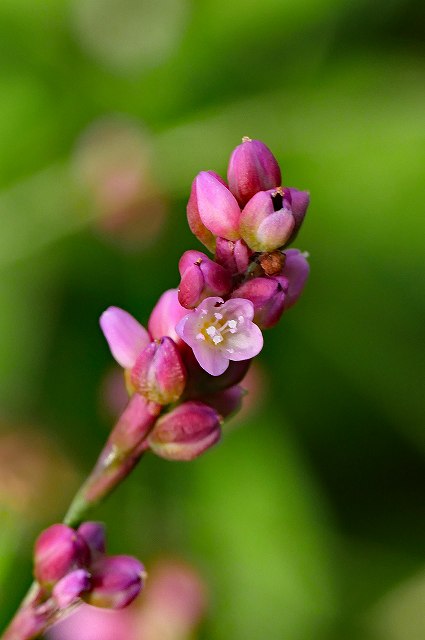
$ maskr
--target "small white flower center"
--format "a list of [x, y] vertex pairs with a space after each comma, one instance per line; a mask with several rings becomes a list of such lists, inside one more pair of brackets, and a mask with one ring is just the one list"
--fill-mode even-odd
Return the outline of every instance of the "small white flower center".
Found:
[[[234, 334], [238, 332], [239, 325], [243, 325], [245, 320], [241, 314], [237, 319], [232, 319], [222, 322], [223, 318], [223, 314], [218, 312], [213, 313], [213, 318], [210, 316], [205, 323], [206, 310], [202, 309], [201, 312], [201, 316], [204, 321], [204, 323], [196, 337], [197, 340], [209, 340], [213, 345], [217, 345], [221, 343], [225, 340], [225, 336], [229, 333]], [[234, 353], [234, 349], [230, 348], [225, 349], [230, 353]]]

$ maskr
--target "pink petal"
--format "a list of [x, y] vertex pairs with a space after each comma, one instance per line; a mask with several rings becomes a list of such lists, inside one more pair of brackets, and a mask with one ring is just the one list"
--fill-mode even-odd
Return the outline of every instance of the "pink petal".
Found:
[[214, 235], [223, 237], [229, 240], [236, 240], [240, 237], [239, 228], [240, 208], [235, 198], [226, 186], [208, 172], [201, 172], [196, 179], [196, 188], [198, 208], [200, 217], [203, 223]]
[[223, 306], [223, 312], [225, 312], [226, 316], [233, 317], [243, 316], [247, 320], [252, 320], [254, 316], [254, 307], [253, 303], [249, 300], [242, 298], [232, 298], [226, 302]]
[[115, 360], [124, 368], [131, 368], [144, 347], [150, 342], [150, 337], [146, 329], [129, 313], [117, 307], [110, 307], [100, 316], [100, 325]]
[[263, 339], [262, 332], [256, 324], [248, 322], [243, 330], [239, 329], [235, 334], [228, 335], [227, 340], [227, 348], [235, 349], [233, 353], [229, 353], [226, 349], [226, 355], [230, 360], [237, 361], [245, 360], [255, 357], [261, 350], [263, 346]]
[[180, 319], [188, 313], [188, 310], [181, 306], [178, 300], [178, 289], [171, 289], [164, 292], [159, 299], [153, 310], [149, 319], [148, 326], [149, 331], [154, 339], [159, 339], [165, 336], [172, 338], [177, 343], [179, 343], [179, 337], [176, 332], [175, 328]]
[[229, 367], [229, 357], [219, 349], [203, 342], [204, 341], [197, 341], [197, 344], [191, 344], [193, 352], [200, 366], [208, 373], [213, 376], [219, 376]]

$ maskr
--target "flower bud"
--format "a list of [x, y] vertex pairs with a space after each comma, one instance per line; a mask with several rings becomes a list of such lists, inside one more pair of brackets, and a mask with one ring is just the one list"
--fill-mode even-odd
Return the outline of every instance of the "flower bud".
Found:
[[84, 569], [77, 569], [67, 574], [56, 583], [52, 591], [53, 597], [60, 609], [65, 609], [70, 605], [85, 592], [89, 590], [91, 586], [91, 581], [89, 572]]
[[232, 281], [230, 273], [220, 265], [210, 259], [204, 254], [198, 251], [190, 250], [185, 252], [179, 262], [179, 269], [181, 277], [181, 281], [178, 293], [178, 298], [181, 305], [189, 309], [194, 308], [205, 298], [214, 295], [224, 296], [230, 292], [232, 285]]
[[105, 529], [103, 524], [99, 522], [93, 522], [89, 521], [83, 523], [78, 527], [77, 532], [85, 541], [89, 548], [91, 553], [91, 558], [92, 560], [104, 554], [106, 550], [106, 542]]
[[198, 210], [202, 222], [209, 231], [216, 236], [220, 236], [229, 240], [236, 240], [240, 238], [239, 229], [240, 208], [235, 198], [226, 186], [222, 182], [209, 172], [201, 172], [196, 178], [196, 190]]
[[102, 464], [106, 464], [113, 452], [127, 453], [133, 450], [142, 442], [154, 423], [161, 409], [161, 405], [147, 401], [145, 397], [135, 393], [130, 399], [127, 406], [114, 427], [110, 435], [107, 443], [101, 455]]
[[281, 183], [281, 174], [279, 166], [273, 154], [265, 144], [258, 140], [252, 140], [248, 137], [244, 137], [242, 143], [236, 147], [231, 156], [228, 168], [228, 181], [230, 190], [237, 199], [240, 205], [244, 206], [254, 195], [260, 191], [264, 191], [278, 187]]
[[231, 241], [218, 237], [216, 243], [216, 252], [215, 257], [216, 261], [226, 269], [230, 274], [235, 275], [245, 272], [249, 264], [249, 258], [252, 253], [243, 240]]
[[195, 401], [188, 401], [174, 409], [160, 418], [148, 437], [148, 443], [153, 452], [159, 456], [169, 460], [188, 461], [197, 457], [218, 441], [221, 435], [219, 414], [211, 407], [201, 402]]
[[303, 221], [310, 201], [310, 197], [308, 192], [304, 191], [300, 191], [294, 188], [288, 188], [290, 198], [291, 202], [291, 207], [292, 213], [295, 219], [295, 224], [293, 232], [291, 239], [291, 243], [294, 240], [301, 226]]
[[310, 267], [305, 254], [304, 254], [297, 249], [288, 249], [285, 253], [286, 258], [282, 273], [277, 279], [285, 285], [286, 281], [287, 291], [284, 306], [285, 311], [295, 304], [302, 292], [309, 274]]
[[123, 608], [130, 604], [137, 596], [143, 587], [143, 581], [145, 574], [143, 565], [136, 559], [130, 556], [121, 555], [115, 556], [105, 557], [98, 561], [93, 568], [92, 575], [92, 586], [90, 591], [82, 595], [83, 599], [89, 604], [98, 607], [117, 609]]
[[192, 350], [188, 349], [184, 354], [184, 359], [188, 375], [188, 382], [185, 391], [185, 398], [190, 399], [201, 399], [206, 395], [216, 394], [221, 391], [238, 384], [245, 376], [251, 364], [251, 359], [230, 362], [228, 367], [225, 372], [218, 376], [212, 376], [205, 371], [200, 365], [196, 359]]
[[181, 318], [187, 314], [187, 309], [181, 306], [178, 300], [178, 289], [171, 289], [164, 292], [159, 299], [153, 310], [149, 319], [148, 326], [149, 332], [153, 339], [159, 339], [164, 336], [168, 336], [179, 346], [182, 342], [174, 329]]
[[[215, 236], [204, 224], [201, 219], [199, 212], [197, 194], [197, 181], [195, 177], [192, 186], [191, 193], [187, 207], [187, 217], [189, 226], [192, 232], [198, 239], [203, 244], [213, 253], [215, 249]], [[214, 177], [226, 187], [225, 183], [221, 177], [213, 171], [206, 172]]]
[[286, 296], [287, 282], [285, 287], [285, 282], [284, 278], [279, 279], [263, 277], [258, 277], [247, 281], [232, 293], [232, 297], [249, 299], [253, 304], [255, 312], [254, 315], [254, 321], [261, 329], [270, 328], [276, 324], [283, 313]]
[[229, 388], [207, 396], [203, 396], [202, 399], [205, 403], [214, 408], [220, 415], [224, 419], [236, 414], [240, 409], [242, 405], [242, 400], [246, 393], [244, 389], [238, 385]]
[[265, 251], [269, 252], [285, 245], [290, 241], [295, 227], [295, 219], [292, 213], [289, 191], [280, 189], [259, 192], [248, 202], [242, 212], [240, 220], [240, 230], [242, 237], [250, 248], [254, 251], [259, 252]]
[[51, 526], [40, 534], [35, 544], [34, 557], [34, 574], [36, 579], [40, 584], [48, 586], [54, 584], [70, 571], [74, 567], [79, 566], [83, 566], [89, 561], [90, 555], [89, 549], [84, 540], [75, 530], [63, 524], [56, 524]]
[[143, 350], [132, 369], [131, 380], [136, 391], [152, 402], [164, 405], [174, 402], [179, 398], [184, 389], [186, 381], [186, 371], [177, 346], [171, 338], [165, 337], [154, 341]]

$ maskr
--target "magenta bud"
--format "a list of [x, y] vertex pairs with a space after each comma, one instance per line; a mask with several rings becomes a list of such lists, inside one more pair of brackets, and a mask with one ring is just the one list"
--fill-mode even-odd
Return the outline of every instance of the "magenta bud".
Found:
[[185, 399], [196, 399], [213, 394], [238, 384], [245, 376], [250, 366], [251, 360], [231, 361], [225, 372], [218, 376], [211, 376], [200, 366], [195, 357], [192, 350], [187, 350], [184, 355], [185, 362], [188, 373], [188, 382], [185, 391]]
[[84, 569], [77, 569], [67, 574], [57, 582], [53, 588], [52, 593], [54, 599], [60, 609], [64, 609], [68, 607], [85, 592], [89, 590], [91, 586], [91, 578], [89, 572]]
[[250, 257], [252, 253], [243, 240], [231, 241], [221, 238], [217, 238], [215, 260], [221, 265], [231, 274], [234, 275], [244, 273], [248, 267]]
[[295, 304], [295, 303], [301, 295], [308, 277], [310, 268], [306, 255], [301, 252], [297, 249], [290, 249], [285, 252], [285, 264], [282, 271], [281, 276], [276, 278], [280, 281], [287, 282], [287, 291], [284, 306], [285, 311]]
[[178, 289], [171, 289], [164, 292], [159, 299], [153, 310], [149, 319], [148, 326], [149, 332], [153, 339], [159, 339], [165, 336], [170, 337], [179, 346], [182, 342], [174, 329], [181, 318], [187, 315], [187, 309], [181, 306], [178, 300]]
[[260, 191], [264, 191], [278, 187], [281, 183], [281, 172], [278, 163], [270, 150], [265, 144], [258, 140], [253, 140], [244, 136], [242, 144], [236, 147], [231, 156], [228, 168], [228, 181], [230, 190], [237, 199], [240, 205], [244, 206], [254, 195]]
[[54, 584], [70, 571], [73, 567], [83, 566], [88, 563], [90, 556], [89, 548], [82, 537], [73, 529], [63, 524], [54, 524], [40, 534], [35, 544], [34, 557], [34, 574], [37, 581], [43, 585], [49, 586]]
[[310, 197], [309, 192], [304, 191], [300, 191], [294, 188], [288, 188], [289, 194], [291, 201], [291, 209], [295, 220], [295, 224], [293, 233], [291, 238], [291, 242], [294, 240], [303, 222], [310, 201]]
[[126, 453], [132, 451], [142, 442], [153, 425], [161, 409], [161, 405], [149, 401], [144, 397], [136, 393], [130, 398], [127, 406], [114, 427], [110, 435], [107, 443], [101, 455], [102, 464], [108, 464], [111, 454], [117, 450], [122, 453]]
[[159, 456], [168, 460], [188, 461], [197, 457], [217, 442], [220, 438], [221, 433], [220, 424], [220, 417], [216, 410], [202, 402], [194, 401], [188, 401], [177, 407], [160, 418], [148, 437], [148, 443], [153, 452]]
[[179, 269], [181, 277], [181, 281], [178, 293], [179, 302], [184, 307], [189, 309], [194, 308], [205, 298], [211, 296], [222, 296], [226, 295], [230, 292], [232, 285], [232, 281], [230, 273], [224, 268], [199, 251], [190, 250], [185, 252], [179, 262]]
[[240, 208], [235, 198], [227, 187], [222, 182], [209, 172], [201, 172], [196, 178], [196, 192], [198, 209], [201, 220], [204, 225], [213, 235], [225, 238], [229, 240], [236, 240], [240, 238], [239, 229]]
[[258, 277], [247, 281], [232, 293], [232, 297], [249, 299], [253, 304], [255, 312], [254, 315], [254, 321], [261, 329], [270, 328], [276, 324], [280, 318], [283, 312], [285, 303], [287, 286], [284, 278], [276, 279], [277, 278]]
[[[215, 249], [215, 236], [203, 223], [199, 212], [197, 194], [197, 181], [195, 177], [192, 186], [191, 193], [187, 207], [187, 217], [189, 226], [192, 232], [198, 239], [203, 244], [213, 253]], [[219, 175], [212, 171], [208, 171], [208, 173], [215, 178], [225, 186], [227, 185]]]
[[105, 529], [103, 524], [99, 522], [93, 522], [89, 521], [83, 523], [78, 527], [77, 532], [85, 541], [89, 548], [91, 553], [91, 558], [92, 560], [99, 556], [104, 554], [106, 550], [106, 542]]
[[243, 238], [249, 247], [255, 252], [273, 251], [287, 244], [291, 240], [295, 225], [295, 219], [292, 213], [289, 191], [280, 189], [259, 192], [248, 202], [242, 212], [240, 222], [240, 231]]
[[241, 409], [243, 397], [246, 395], [246, 391], [238, 385], [229, 388], [207, 396], [203, 396], [202, 399], [205, 403], [214, 408], [220, 415], [224, 419], [236, 414]]
[[85, 601], [91, 605], [104, 608], [121, 609], [127, 606], [135, 599], [142, 589], [145, 572], [143, 565], [136, 559], [130, 556], [120, 555], [116, 556], [105, 557], [98, 561], [93, 568], [91, 590], [82, 596]]
[[152, 402], [164, 405], [174, 402], [180, 397], [184, 389], [186, 381], [186, 371], [178, 348], [172, 339], [167, 336], [154, 341], [144, 349], [136, 361], [131, 373], [131, 381], [136, 391]]

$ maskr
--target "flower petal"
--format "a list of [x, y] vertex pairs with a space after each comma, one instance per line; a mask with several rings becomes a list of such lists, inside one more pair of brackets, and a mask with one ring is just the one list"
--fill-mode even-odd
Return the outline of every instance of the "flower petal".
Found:
[[191, 345], [196, 359], [202, 368], [208, 373], [213, 376], [219, 376], [229, 367], [229, 359], [228, 355], [217, 348], [213, 348], [202, 341], [198, 341], [196, 345]]
[[[236, 333], [232, 334], [227, 337], [225, 353], [229, 360], [239, 361], [249, 359], [255, 357], [261, 350], [263, 346], [263, 339], [262, 332], [256, 324], [247, 321], [246, 325], [243, 330], [239, 329]], [[229, 349], [233, 349], [233, 352], [229, 352]]]
[[117, 307], [110, 307], [100, 316], [100, 325], [108, 344], [112, 354], [116, 361], [124, 368], [131, 368], [134, 364], [138, 356], [144, 348], [151, 341], [147, 330], [129, 313]]

